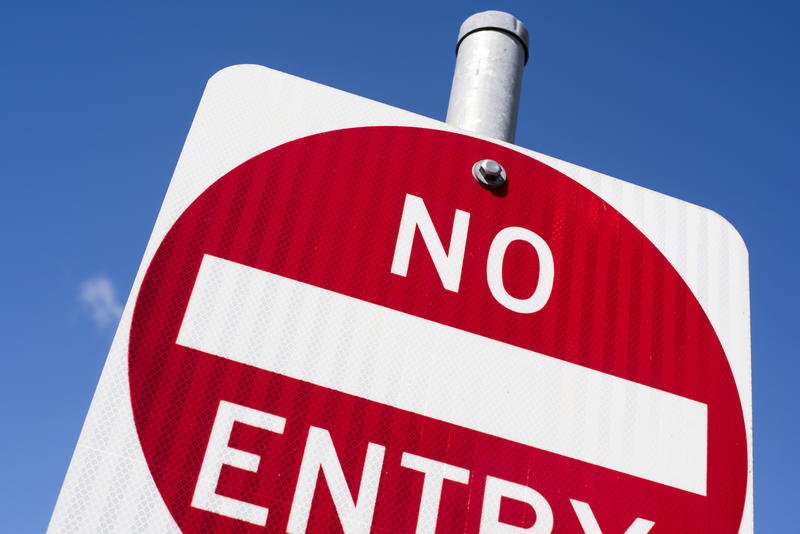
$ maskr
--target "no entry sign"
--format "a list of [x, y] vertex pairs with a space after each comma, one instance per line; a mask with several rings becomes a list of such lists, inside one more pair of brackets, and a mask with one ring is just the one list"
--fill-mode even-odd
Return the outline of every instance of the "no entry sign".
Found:
[[[731, 532], [749, 531], [749, 397], [743, 401], [732, 360], [696, 294], [656, 244], [608, 201], [568, 175], [516, 149], [448, 131], [404, 125], [335, 128], [271, 145], [191, 191], [161, 216], [123, 323], [122, 395], [129, 411], [114, 414], [100, 406], [86, 425], [113, 427], [125, 436], [121, 460], [91, 458], [114, 450], [112, 435], [73, 463], [50, 528], [64, 530], [90, 525], [116, 525], [122, 530], [204, 532], [584, 532], [588, 533]], [[100, 504], [87, 500], [89, 465], [108, 467], [117, 466], [98, 478], [140, 477], [139, 502], [124, 502], [131, 512], [108, 512], [113, 494]], [[500, 162], [508, 176], [507, 187], [489, 192], [472, 177], [473, 164], [486, 158]], [[82, 501], [73, 485], [87, 487]], [[160, 517], [140, 517], [156, 507]]]

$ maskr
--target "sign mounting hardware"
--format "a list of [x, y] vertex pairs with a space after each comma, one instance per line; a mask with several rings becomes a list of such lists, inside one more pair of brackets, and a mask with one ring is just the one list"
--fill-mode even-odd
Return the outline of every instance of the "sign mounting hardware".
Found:
[[476, 162], [472, 168], [472, 173], [475, 179], [484, 187], [488, 189], [496, 189], [506, 184], [508, 178], [505, 169], [497, 162], [491, 159], [483, 159]]

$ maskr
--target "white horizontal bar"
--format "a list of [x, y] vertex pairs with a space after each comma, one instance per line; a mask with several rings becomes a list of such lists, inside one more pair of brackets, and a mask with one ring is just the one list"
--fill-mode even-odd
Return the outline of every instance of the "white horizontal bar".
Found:
[[356, 396], [701, 495], [706, 494], [707, 446], [707, 408], [705, 404], [574, 364], [223, 259], [205, 255], [176, 342], [181, 345]]

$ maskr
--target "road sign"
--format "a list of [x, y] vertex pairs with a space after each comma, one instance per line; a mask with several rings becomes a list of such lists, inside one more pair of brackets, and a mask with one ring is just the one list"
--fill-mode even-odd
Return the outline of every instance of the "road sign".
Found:
[[[746, 249], [732, 227], [712, 212], [519, 148], [453, 132], [442, 124], [255, 66], [227, 68], [210, 81], [166, 197], [51, 522], [52, 531], [317, 532], [751, 532], [751, 452]], [[503, 188], [488, 190], [473, 177], [473, 166], [484, 158], [500, 163], [508, 179]]]

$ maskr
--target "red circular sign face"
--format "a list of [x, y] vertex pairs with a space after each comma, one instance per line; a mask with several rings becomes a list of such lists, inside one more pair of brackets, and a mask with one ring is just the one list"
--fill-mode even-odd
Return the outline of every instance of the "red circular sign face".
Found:
[[[372, 127], [329, 132], [290, 142], [250, 159], [212, 184], [178, 219], [157, 250], [138, 293], [130, 336], [129, 373], [133, 414], [142, 449], [157, 488], [177, 524], [185, 532], [478, 532], [499, 524], [533, 532], [588, 532], [594, 520], [603, 532], [625, 532], [634, 522], [638, 532], [738, 532], [743, 510], [747, 476], [746, 433], [738, 394], [724, 350], [702, 309], [678, 273], [638, 229], [592, 192], [541, 162], [493, 143], [442, 131], [397, 127]], [[408, 394], [405, 365], [426, 368], [427, 400], [438, 392], [462, 391], [443, 408]], [[472, 176], [473, 164], [488, 157], [500, 163], [508, 174], [507, 188], [488, 192]], [[409, 332], [408, 346], [443, 343], [449, 348], [417, 360], [392, 360], [396, 332]], [[540, 370], [561, 369], [585, 381], [541, 395]], [[552, 254], [552, 288], [537, 310], [516, 308], [508, 302], [528, 302], [547, 280], [548, 260], [543, 248]], [[387, 334], [365, 332], [359, 316], [388, 317]], [[291, 325], [336, 325], [337, 336], [307, 335]], [[684, 465], [657, 465], [674, 450], [694, 450]], [[631, 440], [655, 451], [648, 465], [648, 449], [619, 454], [629, 430]], [[348, 358], [359, 351], [376, 356], [361, 369]], [[394, 365], [397, 380], [379, 381], [380, 365]], [[588, 432], [566, 441], [559, 429], [583, 426]], [[408, 250], [400, 243], [404, 218], [412, 223]], [[551, 419], [540, 418], [542, 405], [555, 408]], [[590, 400], [591, 405], [570, 409], [574, 398]], [[471, 367], [476, 351], [482, 359], [479, 370]], [[226, 311], [219, 316], [216, 303], [225, 301]], [[491, 273], [492, 254], [501, 270]], [[463, 385], [478, 373], [485, 379]]]

